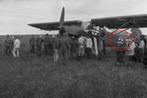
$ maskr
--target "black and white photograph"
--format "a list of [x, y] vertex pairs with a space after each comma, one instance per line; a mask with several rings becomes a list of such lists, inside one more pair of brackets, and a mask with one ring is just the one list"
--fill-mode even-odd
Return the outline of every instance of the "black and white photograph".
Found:
[[147, 0], [0, 0], [0, 98], [147, 98]]

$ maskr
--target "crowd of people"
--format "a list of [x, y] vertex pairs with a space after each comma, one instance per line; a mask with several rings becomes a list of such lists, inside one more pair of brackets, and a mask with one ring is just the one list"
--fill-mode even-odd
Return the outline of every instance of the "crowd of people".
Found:
[[129, 61], [135, 62], [142, 63], [146, 66], [143, 67], [146, 67], [147, 63], [147, 54], [146, 56], [147, 52], [147, 45], [146, 45], [147, 43], [144, 35], [140, 35], [140, 36], [135, 38], [133, 37], [129, 39], [126, 39], [120, 36], [121, 37], [118, 37], [117, 41], [117, 45], [119, 49], [116, 50], [117, 61], [117, 65], [124, 65], [126, 61], [125, 62], [125, 57], [128, 57]]
[[[92, 59], [90, 58], [96, 57], [100, 60], [101, 60], [105, 59], [103, 58], [106, 53], [106, 47], [105, 43], [102, 38], [102, 37], [99, 36], [95, 37], [81, 35], [77, 36], [69, 36], [68, 33], [64, 33], [61, 35], [47, 35], [49, 34], [44, 35], [32, 36], [29, 41], [30, 47], [30, 52], [39, 56], [46, 55], [53, 59], [55, 62], [60, 61], [66, 61], [70, 59], [74, 59], [79, 60], [83, 58]], [[127, 48], [125, 49], [120, 49], [116, 50], [116, 57], [117, 65], [124, 65], [125, 63], [125, 57], [128, 56], [130, 62], [139, 62], [145, 64], [143, 65], [147, 65], [147, 47], [146, 43], [145, 36], [142, 35], [136, 38], [126, 39], [120, 36], [117, 40], [117, 47], [122, 48], [124, 48], [123, 45], [127, 43]], [[15, 58], [20, 56], [19, 55], [21, 42], [19, 38], [17, 36], [13, 36], [11, 37], [8, 35], [7, 35], [4, 43], [5, 47], [5, 54], [8, 55], [12, 54]], [[97, 52], [99, 53], [96, 53], [95, 43], [94, 42], [94, 38], [96, 38], [97, 42], [97, 44], [96, 46], [98, 51]]]
[[[35, 53], [39, 56], [43, 55], [43, 54], [47, 55], [52, 58], [53, 58], [54, 61], [60, 61], [58, 60], [65, 61], [66, 61], [70, 59], [75, 59], [79, 60], [83, 58], [87, 58], [89, 59], [93, 57], [94, 45], [92, 38], [88, 36], [85, 36], [81, 35], [77, 37], [78, 36], [69, 36], [68, 33], [63, 33], [62, 35], [58, 35], [54, 36], [46, 34], [45, 36], [36, 36], [38, 37], [32, 36], [29, 42], [30, 46], [30, 51], [31, 53]], [[103, 47], [102, 44], [101, 46]]]

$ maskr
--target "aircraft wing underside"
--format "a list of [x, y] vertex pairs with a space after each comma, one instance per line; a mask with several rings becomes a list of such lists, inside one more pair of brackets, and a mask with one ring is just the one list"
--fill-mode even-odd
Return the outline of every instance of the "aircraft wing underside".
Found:
[[105, 18], [101, 18], [91, 19], [91, 24], [95, 26], [105, 27], [103, 26], [105, 26], [109, 28], [110, 29], [125, 28], [136, 28], [143, 27], [147, 27], [147, 14], [145, 15], [139, 15], [125, 16], [111, 17]]
[[[41, 23], [27, 24], [30, 26], [41, 29], [42, 30], [50, 30], [48, 31], [53, 30], [59, 30], [59, 28], [60, 22], [50, 22], [46, 23]], [[72, 21], [65, 21], [63, 25], [66, 26], [79, 25], [83, 24], [82, 23], [82, 21], [78, 20], [74, 20]]]

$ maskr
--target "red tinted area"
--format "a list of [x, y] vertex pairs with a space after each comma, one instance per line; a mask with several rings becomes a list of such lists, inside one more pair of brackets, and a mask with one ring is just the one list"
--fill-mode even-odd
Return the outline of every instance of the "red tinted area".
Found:
[[[108, 42], [111, 48], [116, 51], [127, 51], [128, 49], [128, 47], [129, 49], [133, 41], [133, 37], [131, 32], [127, 31], [124, 29], [119, 29], [115, 31], [110, 34], [108, 38]], [[126, 45], [125, 46], [120, 48], [120, 47], [117, 46], [117, 38], [119, 37], [123, 37], [125, 39], [126, 43], [125, 42]]]

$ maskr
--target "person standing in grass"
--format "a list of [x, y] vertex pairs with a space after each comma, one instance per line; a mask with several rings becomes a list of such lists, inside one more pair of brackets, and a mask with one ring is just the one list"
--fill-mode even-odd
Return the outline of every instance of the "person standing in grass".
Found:
[[5, 53], [6, 55], [10, 55], [11, 51], [11, 39], [9, 35], [7, 35], [5, 41], [4, 40], [5, 49]]
[[144, 55], [143, 60], [144, 68], [147, 69], [147, 46], [145, 46]]
[[116, 52], [116, 56], [117, 60], [116, 58], [117, 61], [117, 65], [121, 65], [120, 66], [125, 64], [125, 61], [124, 61], [126, 49], [125, 48], [126, 44], [125, 40], [126, 41], [124, 37], [120, 36], [119, 36], [117, 40], [117, 48], [118, 48]]
[[139, 49], [139, 62], [142, 62], [143, 61], [144, 53], [145, 45], [146, 43], [143, 35], [140, 36]]
[[80, 59], [84, 56], [85, 50], [86, 41], [86, 37], [82, 36], [81, 35], [78, 39], [79, 46], [78, 51], [78, 58], [80, 58]]
[[48, 43], [48, 53], [51, 58], [53, 57], [53, 44], [54, 38], [51, 36], [49, 36]]
[[101, 37], [98, 37], [98, 51], [99, 53], [98, 58], [99, 60], [103, 60], [104, 52], [104, 43]]
[[[134, 61], [135, 60], [135, 48], [136, 48], [135, 42], [132, 39], [128, 39], [129, 41], [128, 45], [129, 45], [128, 47], [129, 47], [127, 52], [129, 57], [129, 61]], [[130, 43], [131, 42], [131, 43]], [[130, 44], [130, 45], [129, 44]]]
[[45, 55], [48, 55], [49, 53], [49, 41], [50, 39], [48, 34], [46, 34], [44, 40], [44, 51]]
[[139, 62], [139, 43], [135, 38], [134, 43], [135, 41], [135, 46], [134, 53], [135, 51], [134, 60], [135, 62]]
[[43, 40], [41, 35], [37, 37], [36, 42], [36, 47], [37, 55], [40, 56], [42, 55], [42, 46]]
[[71, 39], [71, 43], [70, 41], [71, 47], [71, 51], [70, 49], [71, 53], [71, 58], [74, 59], [77, 57], [78, 47], [79, 45], [77, 39], [73, 36]]
[[86, 45], [85, 52], [86, 58], [90, 59], [92, 55], [92, 44], [93, 46], [92, 39], [89, 37], [87, 37], [86, 40]]
[[34, 36], [32, 36], [29, 42], [31, 50], [30, 48], [30, 52], [32, 53], [35, 53], [35, 42], [36, 40]]
[[59, 51], [60, 55], [61, 59], [60, 57], [61, 61], [63, 61], [63, 62], [68, 60], [69, 59], [70, 51], [71, 45], [70, 47], [70, 42], [69, 38], [68, 33], [64, 32], [62, 36], [61, 34], [60, 41], [60, 46]]
[[20, 53], [20, 48], [21, 42], [19, 38], [17, 37], [16, 36], [14, 42], [13, 51], [12, 52], [14, 57], [17, 58], [15, 57], [19, 57]]
[[60, 42], [59, 36], [57, 36], [54, 38], [53, 45], [53, 49], [54, 53], [53, 58], [56, 63], [59, 59], [59, 54]]

